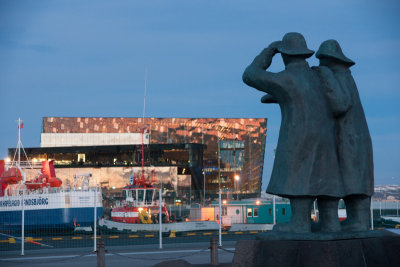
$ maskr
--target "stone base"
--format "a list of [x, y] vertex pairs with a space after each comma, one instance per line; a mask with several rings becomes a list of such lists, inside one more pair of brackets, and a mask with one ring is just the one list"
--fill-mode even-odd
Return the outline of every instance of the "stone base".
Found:
[[242, 240], [237, 242], [235, 253], [232, 266], [238, 267], [275, 266], [326, 266], [330, 267], [343, 266], [355, 267], [362, 266], [400, 266], [400, 236], [384, 231], [380, 236], [362, 238], [327, 240], [277, 240], [275, 235], [273, 239], [268, 240], [265, 235], [261, 235], [259, 240]]
[[312, 233], [291, 233], [275, 231], [271, 231], [263, 233], [258, 234], [257, 237], [258, 240], [263, 240], [267, 241], [276, 240], [286, 240], [295, 241], [293, 240], [302, 241], [308, 240], [311, 241], [317, 241], [340, 240], [350, 239], [371, 238], [377, 238], [388, 235], [390, 236], [395, 234], [388, 231], [372, 230], [374, 231], [347, 232], [324, 232]]

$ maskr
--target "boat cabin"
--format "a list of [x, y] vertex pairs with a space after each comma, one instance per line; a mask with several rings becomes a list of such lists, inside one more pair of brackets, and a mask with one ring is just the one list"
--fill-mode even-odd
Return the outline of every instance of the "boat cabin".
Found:
[[123, 198], [125, 199], [126, 203], [134, 206], [143, 207], [148, 207], [156, 205], [155, 200], [156, 195], [156, 191], [155, 188], [133, 188], [129, 186], [128, 186], [123, 189], [122, 194]]

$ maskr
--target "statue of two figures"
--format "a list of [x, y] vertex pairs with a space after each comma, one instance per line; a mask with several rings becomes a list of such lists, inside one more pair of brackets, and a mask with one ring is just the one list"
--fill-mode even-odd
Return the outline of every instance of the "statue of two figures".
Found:
[[[314, 51], [308, 49], [304, 37], [298, 33], [287, 33], [282, 40], [274, 42], [262, 51], [246, 69], [243, 75], [243, 81], [250, 86], [267, 93], [262, 99], [262, 103], [278, 103], [281, 109], [282, 119], [273, 169], [267, 192], [290, 199], [292, 215], [289, 223], [275, 225], [274, 231], [297, 233], [310, 233], [312, 228], [310, 215], [313, 201], [317, 199], [319, 214], [318, 231], [325, 232], [356, 231], [365, 231], [369, 230], [371, 196], [373, 192], [373, 164], [371, 139], [357, 88], [349, 68], [355, 63], [344, 55], [338, 42], [334, 40], [323, 41], [316, 54], [320, 64], [316, 67], [309, 67], [306, 59], [313, 55]], [[271, 64], [273, 55], [281, 54], [286, 69], [278, 73], [266, 71]], [[338, 201], [344, 199], [348, 218], [341, 224], [338, 217]]]

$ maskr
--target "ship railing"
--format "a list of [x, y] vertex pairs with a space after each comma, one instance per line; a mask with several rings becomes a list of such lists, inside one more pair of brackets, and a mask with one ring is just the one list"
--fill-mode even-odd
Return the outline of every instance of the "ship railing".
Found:
[[[83, 191], [100, 192], [102, 191], [100, 186], [94, 186], [86, 189], [75, 189], [66, 187], [54, 188], [47, 188], [47, 187], [36, 189], [25, 189], [25, 194], [29, 195], [34, 194], [51, 194], [63, 192], [69, 192], [73, 190]], [[7, 196], [15, 196], [22, 195], [22, 188], [17, 188], [15, 189], [8, 189], [5, 191]]]
[[[63, 191], [57, 188], [41, 188], [39, 189], [25, 189], [25, 194], [27, 195], [31, 195], [36, 194], [34, 195], [43, 194], [48, 194], [61, 192]], [[12, 189], [8, 190], [8, 194], [9, 196], [13, 196], [22, 195], [23, 189], [21, 188], [19, 189]]]
[[[83, 187], [68, 187], [67, 190], [69, 191], [73, 190], [78, 191], [94, 191], [101, 192], [101, 187], [99, 186], [87, 186]], [[64, 191], [66, 189], [65, 187]]]
[[[19, 164], [22, 169], [32, 168], [35, 169], [41, 169], [42, 167], [42, 163], [40, 161], [36, 162], [30, 161], [20, 161], [20, 163]], [[16, 161], [8, 161], [10, 162], [6, 162], [5, 165], [6, 168], [14, 167], [19, 163]]]

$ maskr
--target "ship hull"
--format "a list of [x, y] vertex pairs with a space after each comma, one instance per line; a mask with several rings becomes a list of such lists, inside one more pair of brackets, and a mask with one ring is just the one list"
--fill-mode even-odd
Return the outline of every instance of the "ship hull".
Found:
[[[211, 231], [215, 231], [219, 229], [219, 224], [215, 221], [200, 221], [196, 222], [190, 222], [168, 223], [162, 223], [162, 232], [169, 232], [173, 231], [178, 232], [199, 231], [203, 231], [207, 230]], [[160, 224], [136, 224], [116, 222], [111, 220], [101, 219], [98, 226], [105, 230], [118, 231], [138, 232], [143, 231], [160, 231]]]
[[94, 224], [94, 208], [96, 205], [96, 215], [97, 219], [102, 217], [103, 213], [101, 191], [73, 191], [61, 191], [49, 193], [42, 193], [38, 194], [32, 193], [24, 195], [11, 196], [7, 196], [0, 198], [0, 231], [20, 231], [22, 226], [22, 210], [24, 210], [24, 231], [35, 231], [58, 230], [62, 231], [69, 230], [73, 230], [77, 227], [85, 227]]
[[[84, 227], [94, 225], [94, 208], [61, 208], [59, 209], [52, 209], [30, 210], [25, 211], [24, 218], [25, 222], [24, 225], [25, 231], [59, 229], [68, 230], [73, 230], [77, 227]], [[21, 230], [22, 216], [22, 211], [4, 211], [0, 213], [0, 228], [2, 231], [13, 230], [11, 231]], [[97, 216], [98, 218], [102, 216], [103, 210], [100, 206], [97, 209]]]

